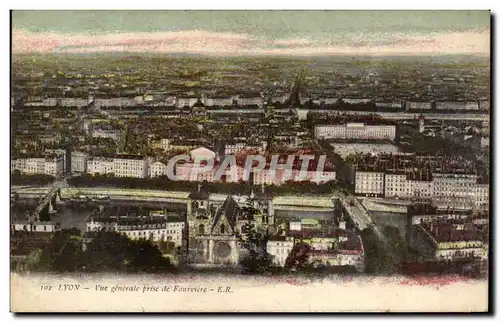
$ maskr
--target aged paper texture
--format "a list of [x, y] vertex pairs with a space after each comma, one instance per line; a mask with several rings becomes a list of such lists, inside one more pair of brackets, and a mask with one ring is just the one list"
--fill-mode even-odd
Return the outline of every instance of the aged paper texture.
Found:
[[12, 12], [10, 216], [11, 311], [20, 312], [488, 312], [488, 284], [490, 260], [490, 11], [433, 11], [224, 11], [16, 10]]

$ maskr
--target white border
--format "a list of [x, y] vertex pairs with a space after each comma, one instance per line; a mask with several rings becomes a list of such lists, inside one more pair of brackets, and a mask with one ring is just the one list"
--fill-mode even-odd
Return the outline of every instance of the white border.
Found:
[[367, 9], [386, 10], [401, 9], [416, 10], [479, 9], [491, 9], [495, 2], [494, 0], [483, 0], [467, 1], [461, 0], [436, 2], [427, 0], [411, 2], [405, 1], [389, 1], [385, 0], [375, 1], [358, 0], [342, 1], [325, 1], [319, 0], [297, 1], [286, 1], [282, 0], [274, 1], [259, 0], [239, 2], [233, 1], [216, 0], [212, 1], [188, 0], [180, 2], [163, 2], [151, 0], [133, 1], [108, 1], [104, 2], [92, 0], [83, 2], [66, 2], [50, 0], [41, 2], [23, 0], [25, 1], [15, 1], [10, 9], [54, 9], [58, 8], [71, 9], [153, 9], [159, 10], [176, 9], [201, 9], [214, 10], [218, 9], [227, 10], [268, 10], [272, 9], [277, 10], [294, 10], [317, 9], [339, 10], [344, 9]]
[[[315, 0], [302, 1], [295, 3], [291, 1], [282, 1], [257, 0], [241, 2], [214, 0], [216, 1], [188, 0], [179, 2], [142, 0], [143, 1], [109, 1], [89, 0], [82, 2], [66, 2], [49, 0], [43, 1], [19, 1], [2, 1], [2, 17], [0, 25], [4, 36], [0, 52], [2, 56], [2, 85], [0, 90], [2, 97], [3, 106], [0, 111], [2, 123], [1, 130], [1, 164], [4, 164], [2, 174], [0, 197], [3, 207], [2, 226], [5, 232], [1, 235], [3, 240], [1, 249], [2, 269], [1, 276], [7, 279], [9, 263], [9, 252], [7, 246], [9, 237], [7, 232], [9, 219], [8, 212], [9, 204], [8, 200], [9, 182], [7, 167], [10, 169], [9, 144], [10, 131], [8, 123], [10, 118], [8, 105], [10, 101], [9, 96], [10, 71], [9, 54], [10, 30], [10, 16], [9, 9], [162, 9], [240, 9], [269, 9], [360, 9], [416, 9], [420, 10], [459, 9], [492, 9], [493, 14], [500, 12], [499, 1], [491, 0], [479, 0], [469, 1], [459, 0], [438, 2], [430, 0], [422, 0], [414, 2], [381, 0], [377, 1], [361, 0], [353, 0], [338, 2]], [[2, 321], [9, 321], [15, 318], [9, 313], [9, 284], [7, 280], [2, 284]], [[500, 189], [497, 189], [491, 200], [500, 200]], [[497, 116], [492, 128], [500, 127], [499, 114]], [[495, 93], [499, 93], [499, 84], [495, 73]], [[438, 321], [438, 317], [421, 316], [429, 321]], [[494, 142], [498, 145], [500, 141], [496, 130], [494, 134]], [[110, 321], [122, 319], [122, 317], [106, 316]], [[495, 233], [498, 232], [500, 219], [496, 218]], [[496, 167], [500, 168], [500, 159], [494, 158]], [[495, 202], [492, 216], [498, 214]], [[494, 56], [498, 64], [498, 53], [494, 49]], [[357, 320], [362, 318], [351, 316], [348, 320]], [[244, 320], [252, 317], [230, 317]], [[495, 260], [498, 260], [498, 251], [496, 246]], [[498, 295], [494, 306], [498, 309]], [[332, 317], [336, 319], [345, 319], [345, 317]], [[264, 316], [254, 317], [262, 320]], [[160, 318], [171, 318], [171, 316], [165, 316]], [[279, 318], [291, 318], [289, 316]], [[133, 316], [133, 320], [139, 319]], [[491, 104], [493, 109], [495, 104]], [[498, 16], [496, 21], [498, 25]]]

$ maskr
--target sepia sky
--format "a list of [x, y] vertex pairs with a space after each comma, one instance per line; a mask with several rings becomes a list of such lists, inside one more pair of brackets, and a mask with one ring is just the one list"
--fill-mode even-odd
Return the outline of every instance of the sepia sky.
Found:
[[344, 55], [448, 55], [453, 54], [490, 55], [490, 13], [486, 11], [13, 11], [12, 16], [12, 52], [17, 53], [83, 53], [106, 52], [163, 53], [180, 53], [225, 56], [248, 55], [313, 56]]

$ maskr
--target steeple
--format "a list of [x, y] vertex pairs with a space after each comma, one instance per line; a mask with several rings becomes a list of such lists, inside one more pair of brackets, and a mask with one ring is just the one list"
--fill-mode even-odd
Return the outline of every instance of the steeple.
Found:
[[300, 93], [303, 80], [304, 76], [304, 71], [302, 70], [296, 78], [289, 98], [288, 100], [288, 104], [290, 108], [299, 107], [301, 107], [300, 97]]

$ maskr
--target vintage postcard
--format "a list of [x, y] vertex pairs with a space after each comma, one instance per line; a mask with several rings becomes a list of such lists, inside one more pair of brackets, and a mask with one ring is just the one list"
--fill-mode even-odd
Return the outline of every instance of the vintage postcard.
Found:
[[15, 10], [11, 12], [12, 31], [11, 56], [10, 282], [11, 312], [487, 312], [490, 241], [490, 11], [91, 11], [65, 11]]

